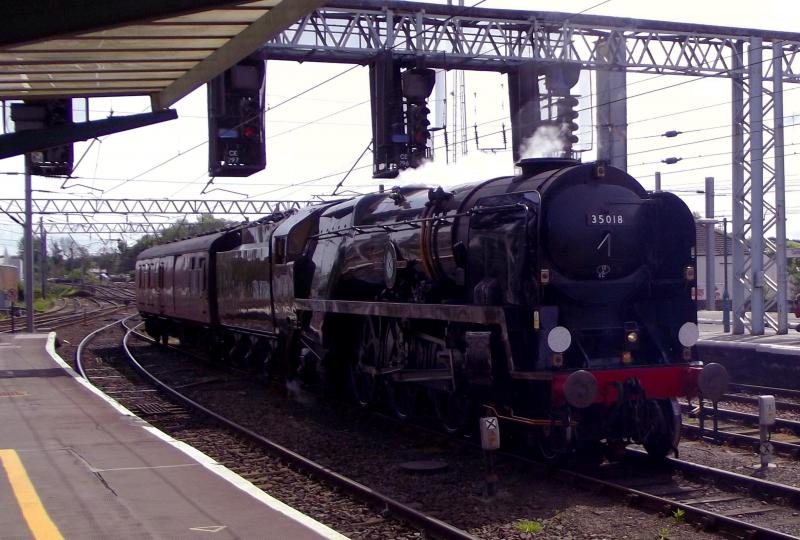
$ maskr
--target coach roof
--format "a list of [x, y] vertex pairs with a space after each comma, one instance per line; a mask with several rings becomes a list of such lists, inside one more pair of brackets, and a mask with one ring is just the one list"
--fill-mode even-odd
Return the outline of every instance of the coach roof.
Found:
[[240, 230], [227, 230], [229, 231], [216, 232], [200, 236], [156, 246], [147, 249], [141, 252], [137, 258], [137, 260], [169, 256], [180, 255], [185, 253], [201, 251], [210, 251], [215, 247], [215, 243], [222, 238], [234, 234], [240, 234]]

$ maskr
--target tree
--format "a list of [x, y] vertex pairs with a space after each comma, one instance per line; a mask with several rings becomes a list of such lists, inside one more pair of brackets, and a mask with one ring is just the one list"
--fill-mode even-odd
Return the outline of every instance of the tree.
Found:
[[[40, 251], [39, 247], [41, 244], [41, 240], [40, 236], [34, 234], [32, 243], [33, 247], [33, 264], [34, 278], [39, 273], [40, 265]], [[19, 239], [17, 249], [18, 254], [24, 265], [25, 257], [25, 246], [24, 237]]]
[[201, 214], [195, 222], [188, 222], [184, 217], [157, 234], [146, 235], [140, 238], [133, 246], [129, 247], [125, 244], [124, 250], [120, 247], [120, 254], [118, 272], [129, 272], [134, 270], [136, 259], [141, 252], [152, 246], [167, 243], [181, 239], [200, 235], [235, 225], [237, 222], [216, 218], [210, 214]]
[[[788, 263], [789, 285], [790, 294], [795, 294], [800, 291], [800, 259], [792, 258], [788, 258], [787, 263]], [[793, 248], [797, 249], [800, 248], [800, 242], [788, 240], [787, 243], [787, 248]]]

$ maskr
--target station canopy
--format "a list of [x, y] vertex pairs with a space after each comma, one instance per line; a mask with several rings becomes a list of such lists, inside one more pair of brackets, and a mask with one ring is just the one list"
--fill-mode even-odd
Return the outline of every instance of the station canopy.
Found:
[[166, 108], [256, 50], [259, 46], [323, 4], [325, 0], [262, 0], [252, 1], [186, 0], [29, 0], [10, 2], [4, 8], [4, 28], [0, 36], [0, 99], [18, 99], [150, 95], [153, 110]]

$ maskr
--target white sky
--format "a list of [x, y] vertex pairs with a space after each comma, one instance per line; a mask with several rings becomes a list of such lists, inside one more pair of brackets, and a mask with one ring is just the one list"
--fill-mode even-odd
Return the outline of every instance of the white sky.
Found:
[[[248, 178], [216, 179], [214, 186], [234, 192], [214, 191], [201, 196], [207, 178], [207, 129], [205, 87], [177, 103], [178, 120], [102, 138], [100, 144], [76, 143], [76, 161], [85, 153], [70, 182], [104, 190], [95, 192], [79, 186], [63, 190], [59, 179], [34, 178], [34, 189], [56, 193], [34, 193], [34, 197], [104, 197], [108, 198], [233, 199], [245, 196], [258, 199], [305, 199], [316, 194], [329, 194], [371, 140], [368, 68], [314, 63], [269, 62], [267, 70], [267, 130], [267, 169]], [[726, 79], [701, 79], [673, 88], [663, 89], [687, 77], [628, 74], [628, 172], [652, 189], [654, 171], [662, 171], [662, 189], [675, 191], [695, 210], [704, 211], [703, 196], [692, 192], [704, 188], [705, 176], [716, 178], [716, 215], [730, 217], [730, 81]], [[636, 0], [612, 0], [592, 8], [602, 0], [487, 0], [479, 6], [570, 12], [587, 10], [588, 14], [794, 31], [800, 14], [800, 4], [791, 0], [726, 0], [651, 2]], [[473, 124], [479, 124], [482, 146], [500, 146], [500, 137], [488, 135], [499, 130], [501, 120], [509, 127], [506, 77], [498, 74], [466, 72], [467, 122], [471, 138]], [[511, 152], [481, 153], [470, 140], [468, 156], [459, 156], [457, 165], [445, 167], [445, 151], [437, 151], [436, 163], [404, 174], [398, 180], [385, 183], [421, 182], [446, 185], [513, 173]], [[800, 124], [800, 92], [791, 92], [796, 85], [785, 85], [784, 115], [798, 114], [796, 122], [787, 119], [785, 130], [788, 237], [800, 239], [800, 129], [792, 124]], [[91, 99], [91, 119], [149, 111], [148, 98]], [[0, 160], [3, 197], [23, 198], [23, 176], [4, 174], [23, 171], [22, 158]], [[365, 193], [376, 189], [378, 181], [371, 179], [371, 154], [366, 154], [342, 188]], [[22, 228], [0, 215], [0, 255], [5, 246], [13, 255]], [[75, 238], [95, 250], [103, 246], [99, 238], [76, 234]], [[346, 71], [341, 76], [300, 97], [281, 105], [286, 99]], [[693, 131], [674, 138], [643, 138], [670, 130]], [[673, 166], [658, 161], [671, 156], [684, 158]], [[708, 105], [718, 106], [683, 114], [679, 112]], [[582, 148], [592, 142], [582, 128]], [[594, 151], [587, 151], [583, 160], [594, 159]], [[94, 221], [109, 221], [113, 218], [98, 217]], [[465, 0], [465, 5], [474, 5], [477, 0]], [[585, 113], [580, 121], [591, 122]], [[634, 95], [656, 90], [639, 98]], [[435, 145], [443, 143], [438, 133]]]

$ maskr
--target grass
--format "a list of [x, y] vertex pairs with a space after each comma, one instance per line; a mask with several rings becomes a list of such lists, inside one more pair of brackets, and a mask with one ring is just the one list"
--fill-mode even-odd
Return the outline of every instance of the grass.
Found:
[[[74, 287], [57, 284], [49, 284], [48, 289], [49, 294], [44, 298], [40, 297], [35, 297], [33, 305], [36, 312], [42, 312], [50, 310], [56, 307], [59, 302], [64, 298], [73, 296], [76, 291]], [[40, 295], [41, 291], [36, 289], [33, 293]], [[24, 305], [24, 300], [20, 305]]]
[[45, 298], [36, 298], [33, 303], [34, 310], [38, 312], [43, 312], [53, 308], [55, 305], [55, 299], [51, 297]]
[[523, 533], [527, 533], [536, 534], [543, 531], [544, 527], [542, 523], [538, 521], [528, 520], [521, 520], [515, 524], [516, 529]]

